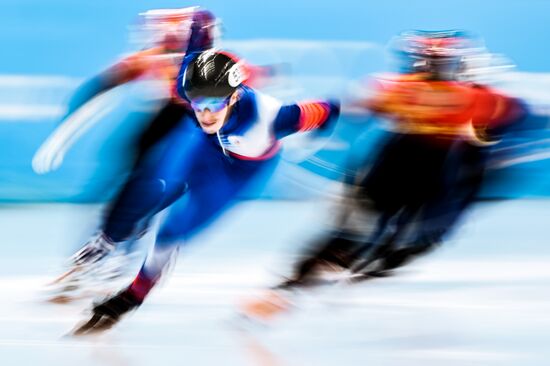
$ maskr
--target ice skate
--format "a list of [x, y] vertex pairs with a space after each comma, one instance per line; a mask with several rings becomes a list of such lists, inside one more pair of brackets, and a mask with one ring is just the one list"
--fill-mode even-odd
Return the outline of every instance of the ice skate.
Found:
[[77, 326], [70, 334], [74, 336], [81, 336], [98, 334], [113, 327], [120, 319], [124, 315], [140, 306], [142, 301], [136, 298], [134, 294], [128, 289], [124, 290], [94, 306], [92, 310], [91, 318]]

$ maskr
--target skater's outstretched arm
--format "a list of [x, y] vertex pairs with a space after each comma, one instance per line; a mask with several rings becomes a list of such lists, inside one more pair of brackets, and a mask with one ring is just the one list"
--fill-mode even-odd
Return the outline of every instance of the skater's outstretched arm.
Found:
[[191, 30], [189, 38], [177, 49], [172, 48], [168, 37], [154, 46], [132, 54], [126, 57], [84, 82], [73, 94], [68, 103], [65, 115], [61, 118], [59, 127], [53, 132], [39, 149], [33, 159], [33, 169], [40, 174], [47, 173], [58, 168], [61, 164], [65, 154], [78, 139], [93, 125], [112, 109], [116, 103], [107, 95], [102, 95], [116, 87], [140, 78], [152, 72], [162, 76], [173, 82], [177, 75], [178, 68], [174, 66], [173, 62], [187, 52], [193, 53], [213, 46], [214, 34], [212, 26], [215, 22], [214, 16], [206, 10], [198, 10], [192, 15]]
[[274, 123], [275, 138], [279, 139], [297, 132], [304, 132], [314, 130], [325, 133], [330, 133], [338, 118], [340, 111], [340, 105], [338, 101], [305, 101], [294, 104], [282, 106], [279, 111]]

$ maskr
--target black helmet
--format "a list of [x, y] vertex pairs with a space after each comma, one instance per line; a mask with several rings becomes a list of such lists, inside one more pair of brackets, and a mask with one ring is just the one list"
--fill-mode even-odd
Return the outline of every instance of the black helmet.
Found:
[[225, 98], [231, 95], [243, 81], [245, 76], [241, 70], [239, 62], [227, 54], [216, 50], [209, 50], [201, 53], [191, 61], [186, 68], [182, 83], [185, 96], [190, 100], [198, 98]]

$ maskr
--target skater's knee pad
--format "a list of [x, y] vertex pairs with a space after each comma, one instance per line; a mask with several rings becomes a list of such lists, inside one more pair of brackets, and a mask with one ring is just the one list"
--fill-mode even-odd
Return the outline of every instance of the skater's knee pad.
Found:
[[112, 205], [108, 210], [104, 224], [103, 232], [115, 241], [121, 241], [126, 240], [131, 237], [141, 221], [153, 216], [159, 211], [159, 207], [162, 202], [163, 196], [166, 189], [166, 185], [164, 181], [160, 179], [145, 179], [136, 177], [128, 182]]
[[145, 179], [137, 177], [129, 181], [126, 189], [124, 193], [131, 196], [142, 204], [148, 201], [154, 201], [159, 202], [166, 191], [167, 187], [165, 180], [156, 178], [150, 179]]
[[163, 181], [166, 187], [165, 189], [168, 196], [178, 196], [178, 197], [182, 195], [188, 191], [188, 183], [184, 181], [180, 180], [170, 180], [166, 181]]
[[166, 208], [177, 200], [186, 193], [188, 189], [188, 185], [186, 182], [179, 180], [161, 180], [164, 185], [164, 188], [161, 201], [159, 205], [162, 209]]
[[178, 245], [174, 243], [180, 243], [184, 241], [185, 237], [185, 233], [183, 233], [180, 226], [175, 222], [166, 221], [161, 226], [158, 233], [155, 245], [159, 247], [165, 248]]

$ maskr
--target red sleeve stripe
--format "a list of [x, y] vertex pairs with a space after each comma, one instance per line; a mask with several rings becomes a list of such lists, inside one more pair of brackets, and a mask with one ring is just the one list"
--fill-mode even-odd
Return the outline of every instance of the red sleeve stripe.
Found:
[[326, 103], [322, 102], [308, 102], [304, 103], [299, 103], [298, 105], [300, 109], [299, 127], [299, 131], [307, 131], [318, 128], [320, 126], [326, 121], [330, 113], [330, 107]]

